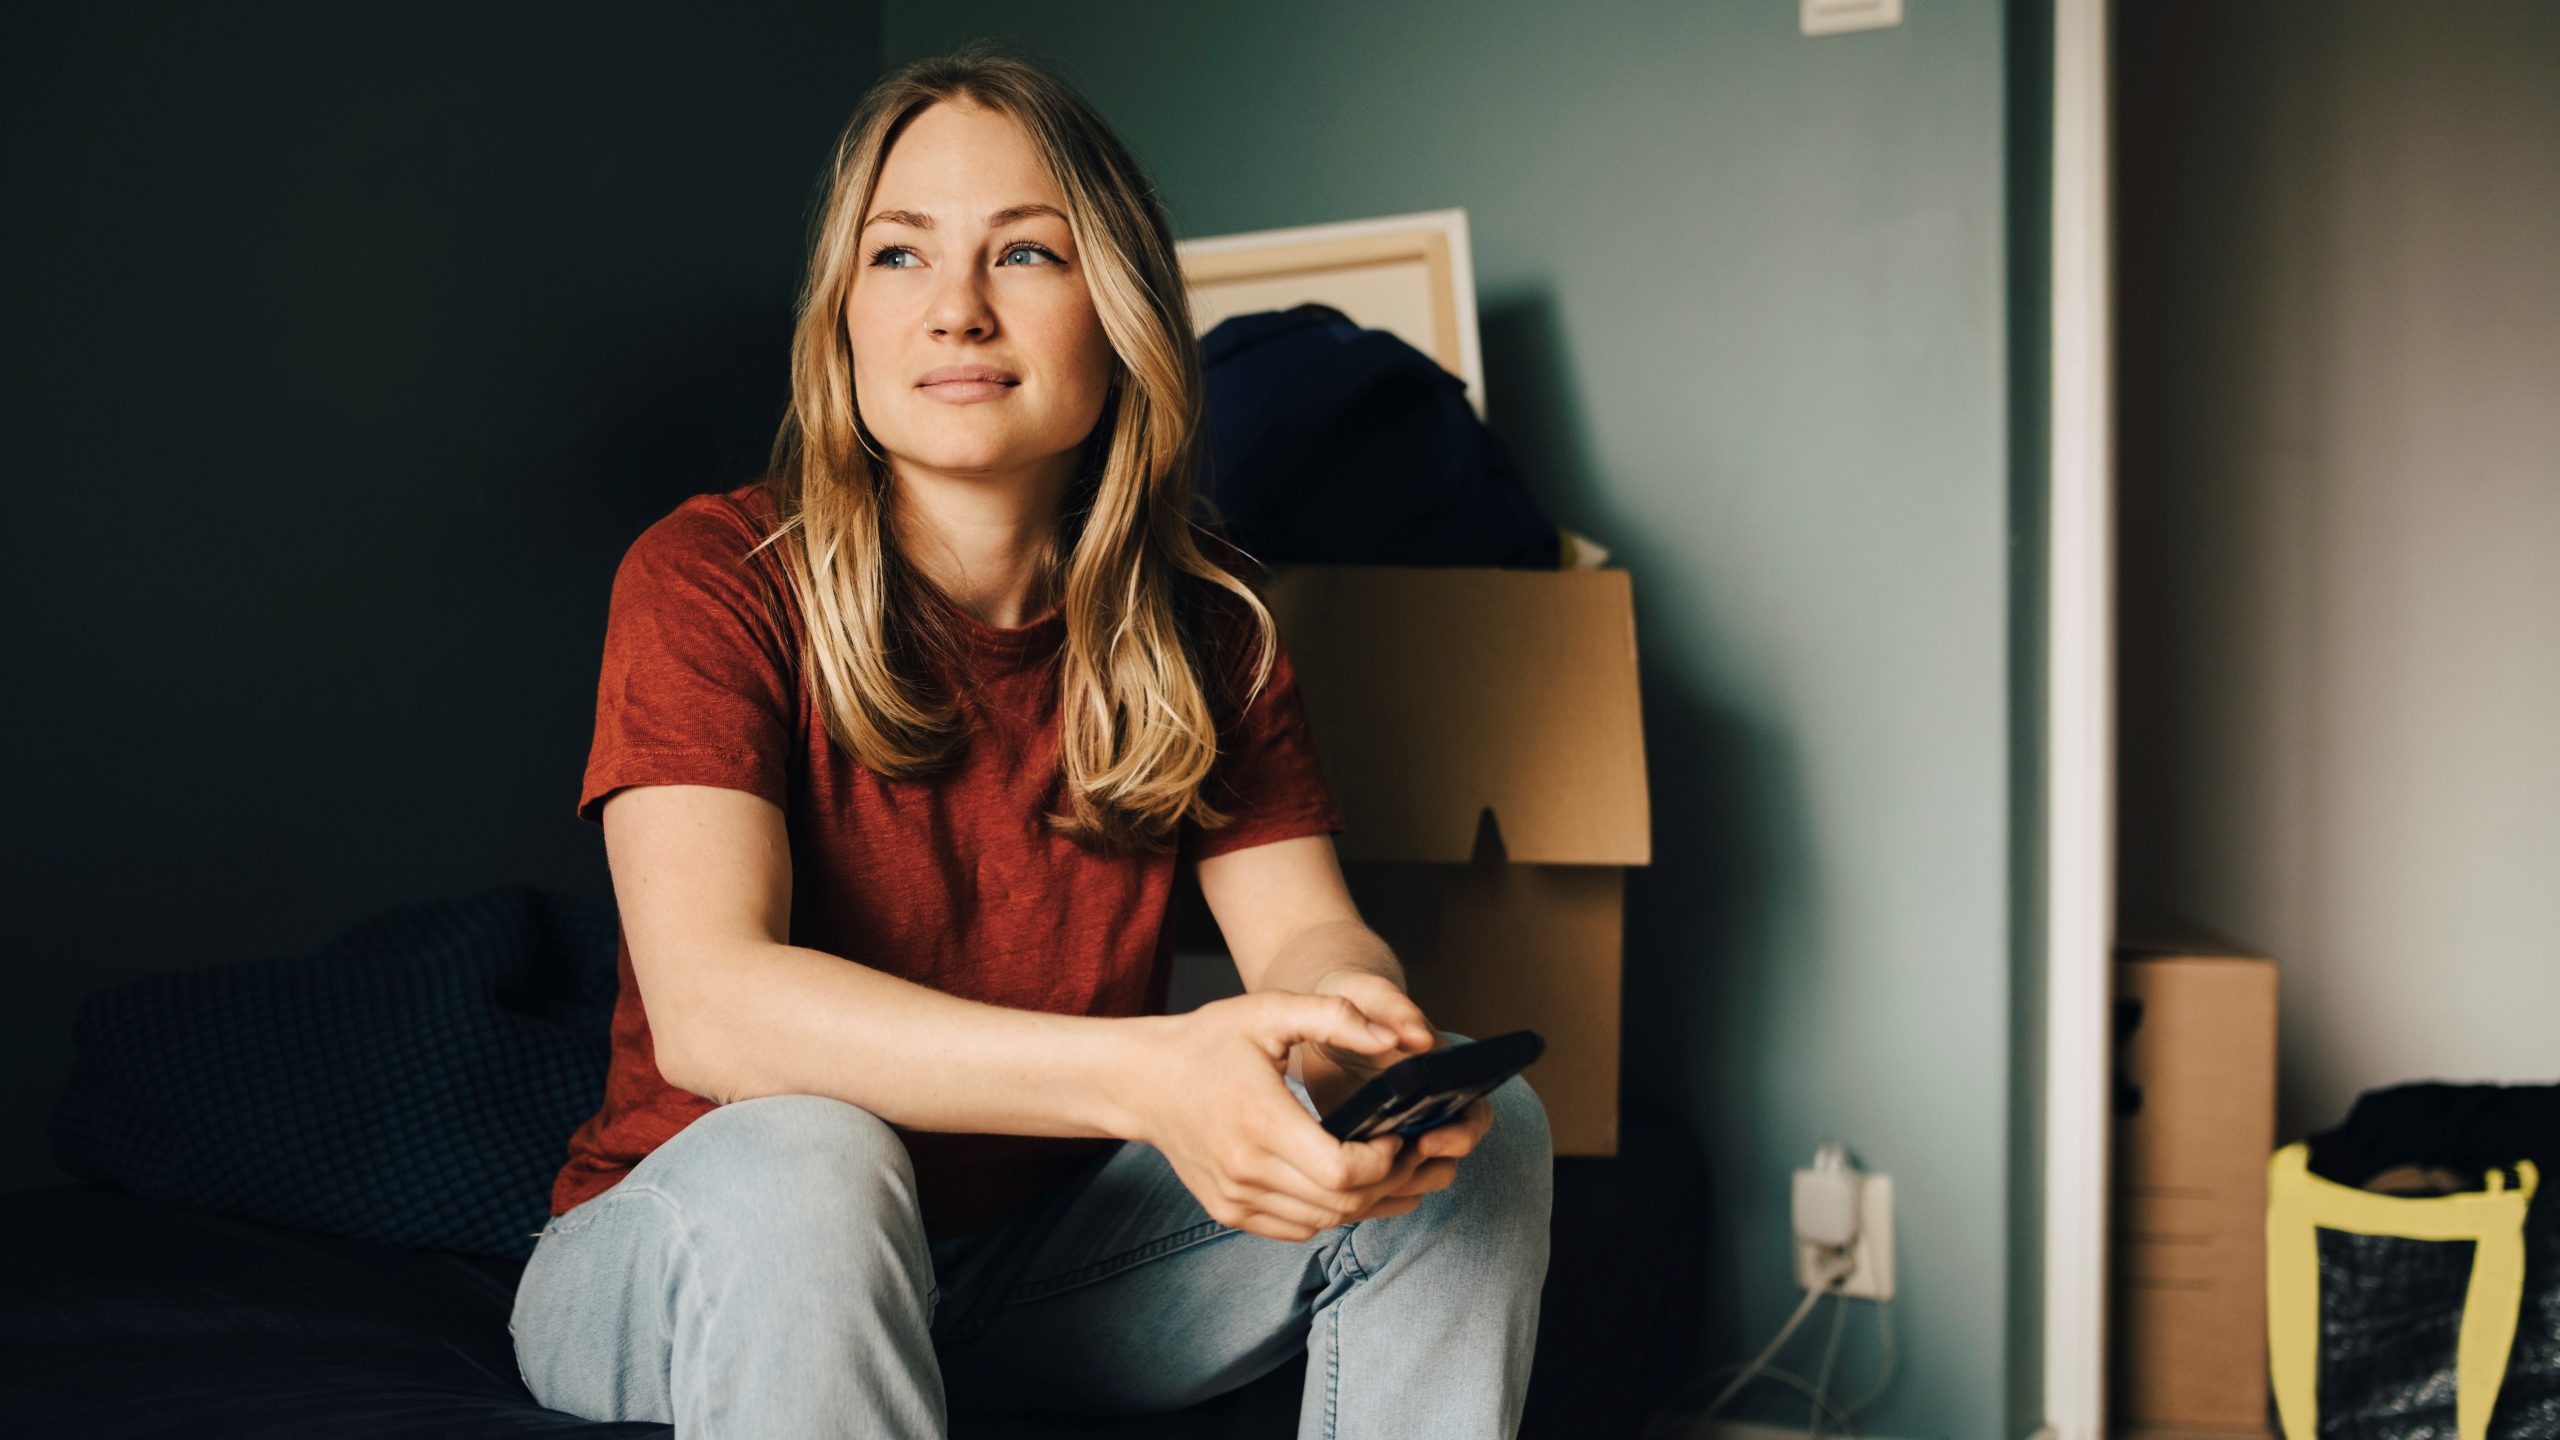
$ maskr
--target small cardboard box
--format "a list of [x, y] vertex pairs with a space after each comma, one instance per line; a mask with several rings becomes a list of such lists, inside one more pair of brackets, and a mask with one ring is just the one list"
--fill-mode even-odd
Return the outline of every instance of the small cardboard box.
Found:
[[2269, 1434], [2265, 1247], [2266, 1165], [2276, 1140], [2277, 972], [2271, 959], [2183, 927], [2153, 926], [2117, 946], [2113, 1163], [2111, 1405], [2119, 1423], [2192, 1433]]
[[[1399, 955], [1416, 1001], [1438, 1027], [1480, 1039], [1522, 1028], [1540, 1031], [1548, 1048], [1527, 1076], [1546, 1108], [1558, 1155], [1615, 1155], [1617, 1143], [1624, 867], [1650, 863], [1650, 822], [1629, 575], [1623, 571], [1305, 566], [1276, 572], [1270, 602], [1293, 657], [1317, 750], [1346, 818], [1338, 849], [1361, 915]], [[1176, 1009], [1236, 990], [1231, 963], [1222, 976], [1199, 962], [1226, 953], [1194, 892], [1176, 912]]]

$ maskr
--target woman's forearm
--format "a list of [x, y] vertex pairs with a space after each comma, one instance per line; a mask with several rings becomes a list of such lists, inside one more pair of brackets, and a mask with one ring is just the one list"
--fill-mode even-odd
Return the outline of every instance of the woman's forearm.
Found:
[[[1119, 1019], [1034, 1012], [966, 1000], [815, 949], [762, 942], [689, 959], [687, 993], [667, 998], [678, 1046], [661, 1045], [661, 1070], [671, 1082], [724, 1104], [770, 1094], [807, 1093], [844, 1098], [895, 1124], [926, 1131], [1135, 1138], [1136, 1120], [1124, 1097], [1140, 1063], [1135, 1056], [1153, 1017]], [[649, 1003], [655, 1032], [660, 1004]]]
[[1381, 975], [1401, 989], [1408, 986], [1403, 966], [1383, 938], [1357, 920], [1335, 920], [1303, 928], [1286, 941], [1266, 964], [1250, 989], [1313, 992], [1318, 981], [1331, 972], [1350, 970]]

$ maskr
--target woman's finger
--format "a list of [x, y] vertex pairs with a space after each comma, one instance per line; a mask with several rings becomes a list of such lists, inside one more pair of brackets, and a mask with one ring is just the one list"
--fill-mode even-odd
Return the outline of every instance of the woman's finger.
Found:
[[1458, 1118], [1424, 1132], [1416, 1138], [1423, 1153], [1430, 1157], [1458, 1157], [1473, 1151], [1492, 1126], [1493, 1111], [1488, 1097], [1479, 1096], [1463, 1110]]
[[1249, 1209], [1290, 1224], [1321, 1230], [1342, 1223], [1338, 1215], [1298, 1197], [1265, 1187], [1239, 1182], [1233, 1186], [1235, 1201]]
[[1389, 1134], [1358, 1141], [1338, 1141], [1286, 1089], [1277, 1087], [1276, 1103], [1267, 1109], [1257, 1137], [1265, 1150], [1292, 1173], [1259, 1175], [1250, 1178], [1312, 1198], [1374, 1186], [1392, 1171], [1396, 1155], [1406, 1146], [1403, 1138]]
[[1354, 1142], [1339, 1142], [1309, 1122], [1323, 1142], [1322, 1153], [1346, 1157], [1340, 1170], [1320, 1165], [1313, 1174], [1279, 1149], [1268, 1152], [1268, 1165], [1247, 1178], [1319, 1205], [1355, 1208], [1386, 1188], [1396, 1179], [1403, 1152], [1411, 1148], [1402, 1138], [1390, 1135]]
[[1385, 1200], [1421, 1196], [1445, 1187], [1453, 1181], [1457, 1162], [1453, 1159], [1431, 1159], [1424, 1156], [1411, 1138], [1397, 1157], [1394, 1169], [1388, 1176], [1362, 1192], [1365, 1203], [1373, 1204]]
[[1380, 1187], [1379, 1198], [1418, 1197], [1446, 1187], [1454, 1181], [1458, 1162], [1450, 1157], [1421, 1162], [1391, 1185]]
[[1401, 1043], [1397, 1030], [1369, 1018], [1354, 1002], [1341, 996], [1325, 994], [1293, 995], [1265, 992], [1274, 1003], [1275, 1025], [1265, 1049], [1284, 1062], [1291, 1042], [1306, 1040], [1370, 1058], [1383, 1065], [1402, 1057]]
[[1384, 1197], [1368, 1209], [1345, 1223], [1358, 1223], [1366, 1220], [1383, 1218], [1410, 1213], [1419, 1206], [1422, 1197], [1410, 1195]]
[[1292, 1244], [1303, 1244], [1321, 1231], [1314, 1227], [1285, 1221], [1257, 1212], [1243, 1218], [1243, 1222], [1228, 1228]]
[[1428, 1051], [1439, 1044], [1439, 1035], [1407, 992], [1383, 976], [1358, 972], [1338, 972], [1319, 982], [1319, 993], [1337, 994], [1351, 1000], [1371, 1019], [1391, 1028], [1397, 1035], [1400, 1053]]

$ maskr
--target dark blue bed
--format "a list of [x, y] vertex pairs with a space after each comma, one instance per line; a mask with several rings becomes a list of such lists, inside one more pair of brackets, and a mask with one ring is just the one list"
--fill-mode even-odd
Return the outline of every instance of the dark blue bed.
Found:
[[[667, 1434], [663, 1424], [598, 1424], [538, 1406], [520, 1382], [506, 1328], [515, 1282], [543, 1216], [565, 1135], [594, 1108], [614, 969], [610, 907], [514, 889], [386, 911], [312, 955], [171, 973], [100, 992], [80, 1012], [76, 1072], [55, 1113], [54, 1153], [79, 1182], [0, 1195], [0, 1433], [32, 1437], [405, 1437]], [[1694, 1144], [1665, 1118], [1631, 1107], [1618, 1156], [1557, 1161], [1552, 1252], [1524, 1437], [1632, 1436], [1695, 1355], [1702, 1303], [1703, 1172]], [[970, 1416], [954, 1396], [957, 1440], [1088, 1436], [1288, 1439], [1295, 1431], [1302, 1366], [1290, 1364], [1200, 1407], [1147, 1420]]]

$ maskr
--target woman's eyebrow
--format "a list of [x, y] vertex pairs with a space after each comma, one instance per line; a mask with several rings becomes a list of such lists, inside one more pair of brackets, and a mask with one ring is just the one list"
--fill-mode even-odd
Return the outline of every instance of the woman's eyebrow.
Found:
[[[986, 222], [992, 227], [1035, 216], [1046, 215], [1065, 221], [1068, 217], [1056, 207], [1043, 203], [1029, 203], [1005, 208], [992, 213]], [[928, 230], [935, 228], [935, 220], [930, 214], [900, 209], [882, 209], [865, 221], [864, 228], [881, 223], [895, 223]]]

